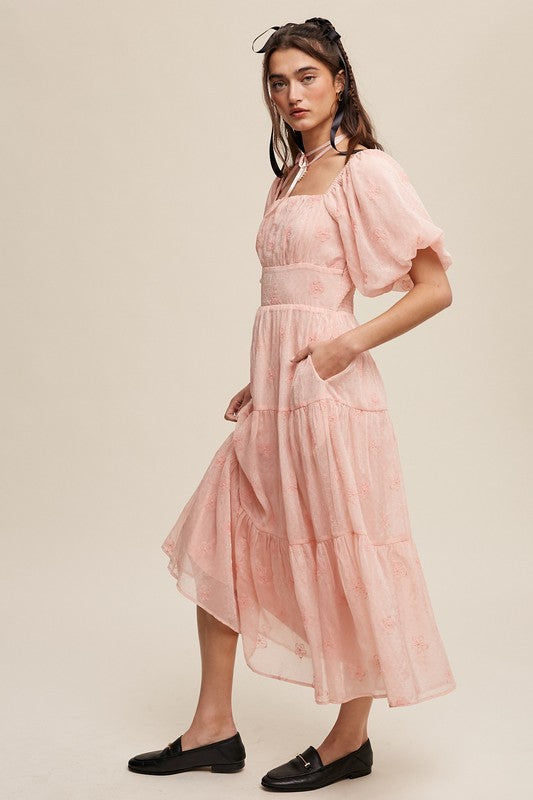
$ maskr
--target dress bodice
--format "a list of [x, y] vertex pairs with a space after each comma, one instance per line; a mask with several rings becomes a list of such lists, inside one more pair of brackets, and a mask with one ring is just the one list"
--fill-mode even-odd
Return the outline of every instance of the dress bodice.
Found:
[[263, 216], [256, 237], [256, 251], [262, 267], [262, 283], [269, 287], [263, 302], [283, 302], [275, 299], [280, 293], [284, 273], [304, 270], [309, 279], [301, 302], [313, 304], [327, 293], [330, 280], [334, 286], [335, 301], [349, 308], [355, 289], [370, 298], [391, 290], [406, 291], [414, 286], [408, 273], [418, 249], [433, 247], [445, 270], [453, 261], [445, 248], [443, 231], [434, 223], [402, 167], [392, 156], [379, 149], [364, 149], [353, 154], [324, 194], [293, 194], [277, 197], [281, 179], [275, 178], [269, 189]]

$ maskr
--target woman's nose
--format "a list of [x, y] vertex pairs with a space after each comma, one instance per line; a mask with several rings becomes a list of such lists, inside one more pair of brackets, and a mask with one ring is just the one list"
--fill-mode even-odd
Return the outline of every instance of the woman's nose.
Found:
[[302, 99], [301, 93], [301, 89], [298, 83], [293, 84], [295, 85], [289, 85], [288, 98], [290, 104], [293, 105], [301, 101]]

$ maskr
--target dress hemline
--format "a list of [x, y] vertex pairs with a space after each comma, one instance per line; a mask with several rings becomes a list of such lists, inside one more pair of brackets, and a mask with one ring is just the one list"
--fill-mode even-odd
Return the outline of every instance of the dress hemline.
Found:
[[[241, 650], [245, 662], [249, 669], [259, 675], [297, 685], [314, 689], [316, 685], [312, 683], [289, 678], [280, 675], [272, 674], [259, 670], [250, 663], [242, 646], [242, 631], [234, 627], [204, 603], [199, 601], [183, 589], [179, 582], [180, 573], [172, 569], [170, 562], [167, 566], [170, 573], [176, 580], [176, 587], [183, 596], [204, 610], [236, 633], [241, 635]], [[434, 691], [421, 695], [416, 699], [409, 702], [390, 703], [387, 692], [379, 693], [366, 693], [341, 699], [318, 700], [313, 698], [317, 705], [341, 704], [360, 697], [371, 697], [375, 699], [387, 699], [389, 708], [413, 705], [448, 694], [457, 688], [457, 683], [454, 681]]]

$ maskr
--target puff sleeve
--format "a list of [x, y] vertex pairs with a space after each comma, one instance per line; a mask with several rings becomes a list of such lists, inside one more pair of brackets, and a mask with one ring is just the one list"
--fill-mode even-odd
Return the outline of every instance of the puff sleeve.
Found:
[[445, 270], [451, 265], [452, 259], [445, 247], [443, 230], [434, 223], [401, 165], [391, 156], [382, 150], [364, 150], [359, 155], [352, 155], [327, 198], [328, 211], [337, 221], [349, 273], [355, 288], [365, 296], [372, 297], [391, 291], [407, 291], [415, 285], [408, 274], [417, 250], [432, 246]]

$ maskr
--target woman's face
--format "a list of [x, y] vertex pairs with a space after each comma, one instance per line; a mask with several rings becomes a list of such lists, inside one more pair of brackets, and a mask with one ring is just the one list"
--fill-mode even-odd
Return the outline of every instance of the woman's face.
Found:
[[[342, 69], [333, 82], [331, 73], [324, 63], [295, 48], [276, 49], [270, 57], [269, 64], [268, 82], [272, 101], [276, 106], [281, 116], [290, 127], [301, 132], [308, 131], [317, 126], [332, 120], [337, 106], [337, 94], [343, 87]], [[300, 114], [291, 114], [297, 109], [305, 110]]]

